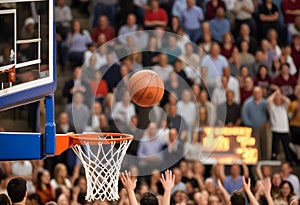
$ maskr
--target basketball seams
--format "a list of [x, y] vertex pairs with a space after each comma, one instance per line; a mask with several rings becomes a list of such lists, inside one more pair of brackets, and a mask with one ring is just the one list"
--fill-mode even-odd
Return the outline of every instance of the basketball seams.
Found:
[[136, 102], [139, 103], [139, 102], [142, 98], [146, 92], [149, 87], [150, 84], [152, 80], [153, 75], [151, 75], [151, 77], [147, 84], [147, 85], [143, 92], [139, 98]]
[[153, 103], [157, 101], [156, 99], [158, 94], [159, 84], [158, 86], [159, 79], [157, 74], [156, 79], [156, 89], [155, 96], [152, 101], [151, 104], [152, 106], [153, 104]]

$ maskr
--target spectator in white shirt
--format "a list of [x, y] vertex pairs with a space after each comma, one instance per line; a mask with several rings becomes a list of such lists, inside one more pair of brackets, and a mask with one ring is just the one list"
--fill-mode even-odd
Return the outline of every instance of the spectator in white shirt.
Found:
[[130, 97], [128, 93], [129, 92], [124, 92], [123, 96], [122, 101], [116, 102], [112, 109], [112, 111], [111, 116], [114, 121], [114, 123], [116, 123], [122, 126], [126, 126], [131, 120], [131, 117], [135, 115], [136, 114], [134, 105], [130, 102]]

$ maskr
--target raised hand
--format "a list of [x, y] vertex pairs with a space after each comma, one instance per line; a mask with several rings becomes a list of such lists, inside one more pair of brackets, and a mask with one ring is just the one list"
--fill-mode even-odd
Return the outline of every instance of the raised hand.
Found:
[[251, 192], [251, 181], [249, 177], [248, 180], [247, 184], [244, 176], [242, 178], [242, 187], [244, 192], [246, 193]]
[[163, 174], [162, 173], [161, 178], [160, 180], [163, 186], [165, 192], [166, 191], [172, 191], [170, 190], [174, 187], [175, 181], [175, 175], [171, 173], [173, 172], [171, 170], [167, 170], [166, 172], [165, 170], [165, 175]]
[[125, 170], [125, 174], [123, 171], [120, 175], [120, 178], [122, 183], [124, 187], [127, 191], [130, 190], [134, 190], [136, 188], [136, 184], [137, 180], [132, 178], [131, 173], [126, 171]]

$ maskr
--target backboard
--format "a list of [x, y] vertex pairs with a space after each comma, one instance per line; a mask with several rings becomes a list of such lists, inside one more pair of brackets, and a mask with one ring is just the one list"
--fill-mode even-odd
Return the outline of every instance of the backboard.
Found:
[[55, 59], [55, 48], [54, 39], [55, 33], [53, 17], [53, 12], [54, 4], [53, 0], [0, 0], [0, 26], [1, 30], [0, 35], [0, 111], [17, 106], [38, 100], [53, 92], [56, 86]]
[[6, 132], [0, 132], [0, 160], [40, 159], [48, 155], [53, 155], [55, 152], [55, 141], [54, 105], [53, 94], [56, 88], [56, 66], [55, 29], [55, 24], [53, 17], [54, 0], [1, 0], [0, 3], [0, 97], [0, 111], [30, 103], [45, 98], [46, 116], [45, 133], [28, 133]]

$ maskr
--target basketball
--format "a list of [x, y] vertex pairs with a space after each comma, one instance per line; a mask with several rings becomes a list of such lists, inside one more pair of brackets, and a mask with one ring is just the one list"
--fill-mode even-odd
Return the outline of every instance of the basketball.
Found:
[[128, 86], [128, 90], [132, 101], [136, 104], [142, 107], [149, 107], [154, 105], [158, 102], [160, 101], [163, 96], [164, 92], [164, 84], [162, 80], [158, 75], [156, 72], [149, 70], [141, 70], [132, 75], [133, 76], [129, 79]]

